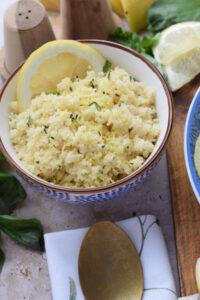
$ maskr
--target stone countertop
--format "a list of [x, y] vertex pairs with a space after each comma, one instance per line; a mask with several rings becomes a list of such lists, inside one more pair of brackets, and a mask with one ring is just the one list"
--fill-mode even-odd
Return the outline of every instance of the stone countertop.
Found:
[[[26, 183], [20, 177], [19, 179], [27, 192], [27, 198], [22, 205], [19, 206], [14, 215], [24, 218], [30, 218], [34, 217], [40, 219], [45, 233], [90, 226], [96, 222], [106, 220], [117, 221], [131, 217], [136, 214], [152, 214], [158, 217], [166, 242], [169, 253], [170, 259], [178, 290], [178, 277], [176, 263], [176, 254], [172, 214], [167, 167], [166, 155], [165, 152], [160, 162], [144, 182], [125, 194], [101, 204], [92, 205], [66, 203], [49, 198]], [[2, 249], [6, 255], [6, 261], [2, 272], [0, 276], [0, 294], [2, 300], [51, 300], [51, 290], [45, 253], [41, 254], [30, 250], [24, 247], [19, 245], [6, 236], [2, 234]], [[3, 166], [4, 170], [15, 174], [15, 171], [4, 161]]]

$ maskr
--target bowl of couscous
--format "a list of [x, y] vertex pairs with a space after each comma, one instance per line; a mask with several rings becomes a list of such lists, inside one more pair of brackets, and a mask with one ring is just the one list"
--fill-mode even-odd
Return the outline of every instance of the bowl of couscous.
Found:
[[7, 159], [20, 175], [33, 186], [53, 197], [68, 202], [91, 203], [105, 201], [121, 194], [143, 181], [155, 166], [159, 160], [168, 140], [172, 128], [173, 118], [173, 100], [167, 84], [160, 73], [146, 58], [134, 51], [121, 45], [105, 41], [93, 40], [86, 40], [81, 42], [88, 45], [99, 52], [113, 67], [107, 72], [101, 71], [97, 73], [89, 69], [83, 78], [64, 78], [57, 84], [55, 93], [42, 93], [35, 96], [27, 110], [19, 112], [13, 109], [16, 98], [17, 83], [22, 65], [13, 73], [3, 87], [0, 97], [0, 143], [2, 151]]

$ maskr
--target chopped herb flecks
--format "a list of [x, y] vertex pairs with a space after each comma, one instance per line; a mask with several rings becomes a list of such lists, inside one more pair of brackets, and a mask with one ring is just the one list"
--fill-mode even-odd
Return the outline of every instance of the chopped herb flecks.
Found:
[[120, 97], [120, 95], [116, 93], [115, 95], [116, 97]]
[[107, 78], [108, 76], [108, 80], [110, 80], [111, 74], [111, 72], [109, 72]]
[[50, 126], [44, 125], [44, 131], [47, 135], [47, 130], [49, 127]]
[[49, 127], [50, 126], [44, 125], [44, 131], [47, 135], [47, 130]]
[[132, 127], [128, 129], [129, 134], [133, 129], [133, 127]]
[[97, 88], [97, 84], [94, 84], [94, 77], [89, 83], [89, 84], [93, 89], [96, 88]]
[[60, 95], [60, 91], [53, 91], [48, 94], [59, 95]]
[[26, 124], [30, 127], [33, 123], [33, 121], [30, 115]]
[[73, 91], [72, 87], [69, 87], [70, 91]]
[[76, 122], [79, 126], [80, 125], [78, 121], [77, 122], [78, 114], [72, 115], [74, 114], [70, 114], [70, 119], [71, 117], [72, 122]]
[[89, 106], [95, 105], [97, 110], [100, 111], [101, 111], [101, 107], [97, 102], [93, 102], [88, 105]]
[[106, 73], [107, 73], [109, 69], [112, 65], [113, 64], [109, 61], [107, 59], [103, 67], [103, 72]]

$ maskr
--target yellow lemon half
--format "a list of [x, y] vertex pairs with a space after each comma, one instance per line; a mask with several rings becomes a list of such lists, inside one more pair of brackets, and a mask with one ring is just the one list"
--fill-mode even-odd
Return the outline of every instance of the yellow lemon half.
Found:
[[90, 46], [73, 40], [58, 40], [47, 43], [32, 53], [23, 66], [20, 71], [17, 87], [17, 93], [18, 107], [19, 111], [25, 111], [29, 106], [30, 102], [33, 97], [43, 92], [48, 93], [56, 90], [56, 86], [63, 78], [68, 77], [75, 78], [77, 75], [80, 79], [84, 77], [89, 69], [92, 69], [96, 72], [101, 72], [106, 59], [101, 54]]
[[156, 0], [121, 0], [121, 3], [126, 17], [130, 28], [133, 32], [137, 32], [143, 29], [147, 26], [147, 18], [148, 10]]
[[121, 2], [121, 0], [110, 0], [113, 11], [117, 13], [118, 15], [123, 16], [124, 16], [124, 12]]

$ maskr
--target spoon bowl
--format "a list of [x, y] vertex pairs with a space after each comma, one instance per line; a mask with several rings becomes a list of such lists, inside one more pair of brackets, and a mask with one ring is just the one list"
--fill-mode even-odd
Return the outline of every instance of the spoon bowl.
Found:
[[134, 245], [126, 233], [116, 225], [108, 221], [97, 223], [90, 228], [85, 237], [80, 248], [79, 259], [79, 276], [80, 282], [84, 295], [87, 300], [115, 300], [119, 299], [134, 300], [141, 300], [143, 293], [143, 274], [142, 267], [138, 253]]

